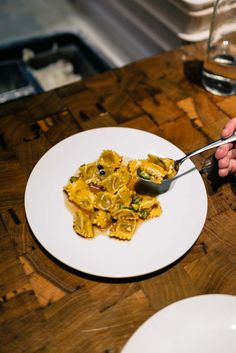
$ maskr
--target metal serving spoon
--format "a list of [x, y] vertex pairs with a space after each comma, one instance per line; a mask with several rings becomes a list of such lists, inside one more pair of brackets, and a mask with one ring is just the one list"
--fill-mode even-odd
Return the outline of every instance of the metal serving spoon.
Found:
[[[170, 187], [171, 182], [178, 178], [177, 173], [173, 178], [167, 179], [166, 179], [160, 184], [154, 182], [148, 179], [146, 179], [139, 175], [139, 180], [136, 185], [135, 188], [138, 193], [159, 194], [161, 194], [167, 191]], [[233, 134], [233, 135], [229, 137], [224, 139], [220, 139], [212, 143], [201, 148], [195, 150], [187, 154], [183, 157], [179, 159], [174, 161], [174, 165], [175, 169], [178, 173], [180, 167], [183, 162], [195, 155], [213, 148], [215, 148], [225, 144], [228, 143], [236, 141], [236, 133]]]

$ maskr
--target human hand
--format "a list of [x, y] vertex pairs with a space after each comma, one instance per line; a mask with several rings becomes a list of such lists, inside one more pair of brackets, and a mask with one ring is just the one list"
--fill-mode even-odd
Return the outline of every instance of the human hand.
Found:
[[[236, 176], [236, 142], [232, 142], [221, 146], [217, 148], [215, 155], [215, 156], [218, 161], [218, 172], [219, 176], [224, 177], [228, 175], [228, 174], [232, 174]], [[234, 118], [227, 122], [227, 123], [221, 133], [221, 137], [224, 138], [231, 136], [236, 130], [236, 118]]]

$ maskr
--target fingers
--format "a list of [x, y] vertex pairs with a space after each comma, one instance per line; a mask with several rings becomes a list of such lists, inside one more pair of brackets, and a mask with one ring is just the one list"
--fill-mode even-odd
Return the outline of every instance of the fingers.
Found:
[[230, 149], [228, 154], [231, 159], [236, 159], [236, 145], [235, 148]]
[[230, 160], [229, 156], [228, 156], [224, 157], [225, 158], [219, 160], [218, 163], [219, 168], [221, 169], [225, 169], [229, 168], [230, 164]]
[[229, 173], [229, 169], [227, 168], [223, 169], [219, 169], [218, 173], [220, 177], [226, 177]]
[[232, 118], [234, 119], [229, 120], [222, 131], [221, 136], [223, 137], [221, 138], [225, 138], [228, 137], [232, 135], [236, 129], [236, 118]]
[[219, 170], [219, 176], [224, 177], [228, 175], [229, 174], [234, 174], [232, 175], [236, 176], [236, 160], [234, 159], [229, 159], [229, 163], [226, 162], [228, 161], [223, 162], [222, 165], [227, 165], [227, 167], [221, 168]]
[[216, 160], [217, 159], [219, 160], [227, 156], [229, 152], [231, 147], [230, 144], [226, 144], [224, 145], [223, 145], [217, 148], [216, 152], [215, 153]]
[[219, 169], [218, 174], [219, 172], [219, 176], [223, 177], [226, 176], [231, 173], [235, 175], [236, 175], [236, 150], [230, 150], [228, 154], [223, 158], [218, 160], [218, 165]]
[[227, 154], [227, 156], [219, 160], [218, 163], [219, 170], [218, 171], [219, 176], [223, 177], [227, 176], [230, 173], [231, 169], [231, 160], [229, 156]]
[[[215, 156], [218, 161], [218, 163], [219, 171], [218, 169], [219, 176], [224, 177], [231, 173], [235, 175], [236, 175], [236, 147], [235, 143], [228, 143], [217, 148], [216, 153], [215, 151]], [[221, 135], [222, 139], [230, 136], [236, 131], [236, 118], [229, 120], [222, 131]]]
[[218, 160], [218, 164], [219, 170], [218, 172], [221, 177], [227, 176], [229, 173], [236, 174], [236, 149], [229, 146], [229, 144], [225, 144], [227, 145], [220, 146], [217, 150], [215, 154], [215, 156]]

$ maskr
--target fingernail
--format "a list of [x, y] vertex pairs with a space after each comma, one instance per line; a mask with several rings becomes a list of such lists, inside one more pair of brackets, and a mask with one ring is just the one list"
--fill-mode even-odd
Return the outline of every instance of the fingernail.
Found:
[[222, 131], [222, 134], [223, 138], [226, 138], [230, 136], [230, 135], [225, 127]]

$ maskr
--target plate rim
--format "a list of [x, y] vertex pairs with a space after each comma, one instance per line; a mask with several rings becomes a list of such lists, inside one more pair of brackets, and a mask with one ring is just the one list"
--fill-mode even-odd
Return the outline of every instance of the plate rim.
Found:
[[[204, 204], [204, 215], [201, 227], [195, 240], [192, 245], [187, 247], [184, 252], [177, 256], [172, 260], [160, 267], [155, 269], [146, 271], [145, 269], [135, 274], [131, 273], [125, 274], [114, 274], [98, 273], [95, 271], [89, 271], [83, 268], [79, 268], [74, 266], [64, 259], [58, 258], [57, 254], [53, 251], [48, 249], [41, 240], [31, 223], [29, 219], [28, 208], [28, 199], [29, 187], [31, 180], [34, 176], [34, 174], [43, 159], [48, 157], [48, 155], [58, 148], [59, 144], [61, 146], [71, 140], [79, 136], [93, 133], [100, 132], [103, 130], [124, 131], [130, 131], [135, 133], [149, 135], [153, 138], [156, 138], [169, 144], [181, 154], [184, 156], [184, 152], [178, 147], [171, 142], [162, 137], [151, 132], [139, 129], [126, 127], [103, 127], [99, 128], [95, 128], [78, 132], [61, 140], [46, 151], [37, 162], [32, 169], [26, 184], [24, 198], [25, 211], [27, 220], [30, 228], [33, 234], [36, 239], [44, 249], [58, 261], [63, 264], [77, 271], [88, 275], [97, 277], [118, 279], [127, 278], [131, 278], [143, 276], [149, 274], [154, 273], [168, 266], [176, 261], [186, 254], [186, 252], [190, 250], [197, 240], [200, 235], [203, 228], [205, 224], [208, 210], [208, 201], [207, 192], [204, 183], [202, 179], [202, 190], [205, 201]], [[191, 160], [187, 161], [196, 169], [195, 166]]]
[[[173, 308], [180, 310], [184, 306], [190, 304], [195, 305], [199, 304], [199, 300], [201, 305], [205, 302], [209, 302], [212, 298], [214, 302], [214, 308], [215, 306], [215, 301], [221, 302], [217, 304], [221, 304], [222, 304], [222, 301], [233, 301], [236, 305], [236, 295], [223, 293], [207, 293], [203, 294], [193, 295], [176, 301], [168, 304], [153, 314], [148, 318], [136, 329], [123, 346], [121, 353], [131, 353], [129, 346], [133, 343], [137, 336], [144, 333], [148, 331], [148, 326], [150, 323], [156, 325], [156, 321], [161, 321], [163, 316], [168, 315], [168, 313], [172, 311]], [[218, 305], [217, 308], [220, 308], [220, 305]]]

